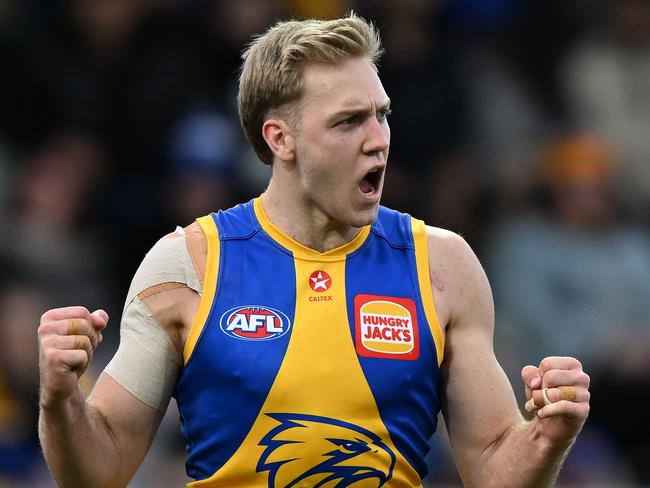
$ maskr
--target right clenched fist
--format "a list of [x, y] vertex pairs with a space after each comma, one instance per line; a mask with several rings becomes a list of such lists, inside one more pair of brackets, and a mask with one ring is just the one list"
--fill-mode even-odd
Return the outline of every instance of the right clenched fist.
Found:
[[85, 307], [76, 306], [49, 310], [42, 316], [38, 330], [40, 379], [41, 385], [41, 405], [46, 406], [62, 400], [70, 396], [76, 391], [79, 377], [85, 372], [94, 351], [102, 338], [101, 331], [108, 324], [108, 314], [103, 310], [97, 310], [91, 314]]

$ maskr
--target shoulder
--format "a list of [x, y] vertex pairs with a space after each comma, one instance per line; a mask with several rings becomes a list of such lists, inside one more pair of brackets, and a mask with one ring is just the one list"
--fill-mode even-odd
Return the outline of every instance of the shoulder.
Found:
[[466, 267], [471, 268], [479, 265], [477, 256], [464, 238], [458, 234], [448, 230], [427, 225], [426, 230], [427, 242], [429, 253], [429, 264], [438, 267], [452, 267], [460, 271]]
[[483, 268], [475, 252], [463, 237], [453, 232], [439, 228], [428, 226], [426, 228], [431, 282], [438, 307], [444, 315], [445, 321], [448, 325], [459, 321], [469, 314], [483, 313], [491, 316], [493, 312], [492, 295], [488, 280]]
[[158, 240], [145, 256], [134, 276], [125, 302], [125, 312], [137, 296], [138, 298], [167, 333], [178, 350], [182, 350], [183, 339], [192, 322], [202, 292], [204, 271], [207, 257], [207, 247], [206, 238], [199, 224], [195, 222], [184, 228], [179, 228]]
[[179, 227], [174, 231], [160, 238], [145, 255], [132, 280], [126, 300], [126, 306], [137, 296], [142, 298], [167, 288], [179, 285], [185, 286], [196, 292], [201, 293], [207, 253], [207, 245], [205, 235], [199, 225], [195, 222], [184, 228]]

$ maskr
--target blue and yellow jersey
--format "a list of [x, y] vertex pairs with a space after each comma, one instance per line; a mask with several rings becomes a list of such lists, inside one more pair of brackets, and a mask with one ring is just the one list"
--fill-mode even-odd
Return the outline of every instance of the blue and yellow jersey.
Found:
[[267, 219], [259, 199], [198, 219], [209, 243], [203, 295], [184, 350], [184, 368], [175, 391], [188, 452], [187, 473], [196, 480], [188, 487], [419, 487], [426, 472], [425, 458], [429, 437], [435, 432], [439, 407], [439, 370], [444, 340], [434, 307], [430, 281], [424, 223], [380, 206], [377, 222], [362, 229], [351, 242], [322, 254], [306, 247], [281, 232]]

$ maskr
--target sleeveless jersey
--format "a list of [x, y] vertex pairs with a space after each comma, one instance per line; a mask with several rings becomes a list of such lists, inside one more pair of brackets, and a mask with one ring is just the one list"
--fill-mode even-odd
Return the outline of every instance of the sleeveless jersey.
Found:
[[428, 438], [435, 432], [439, 407], [439, 366], [442, 359], [443, 339], [432, 297], [424, 222], [380, 206], [377, 220], [344, 246], [322, 253], [309, 249], [284, 234], [269, 221], [259, 199], [197, 219], [209, 241], [203, 295], [184, 349], [184, 367], [175, 390], [187, 452], [187, 474], [196, 480], [187, 487], [419, 487], [427, 471], [424, 458], [429, 448]]

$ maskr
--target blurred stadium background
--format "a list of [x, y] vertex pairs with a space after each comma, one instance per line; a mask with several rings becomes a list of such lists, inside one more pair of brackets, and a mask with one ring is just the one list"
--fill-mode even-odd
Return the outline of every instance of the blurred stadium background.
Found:
[[[497, 312], [496, 351], [520, 398], [520, 367], [551, 353], [579, 356], [592, 379], [593, 413], [566, 464], [559, 483], [563, 487], [650, 486], [650, 430], [647, 419], [650, 373], [650, 4], [647, 0], [205, 0], [0, 0], [0, 487], [52, 487], [39, 450], [36, 428], [38, 382], [36, 329], [41, 313], [49, 307], [77, 304], [108, 309], [113, 321], [86, 381], [90, 385], [116, 349], [122, 301], [138, 263], [157, 238], [200, 215], [258, 195], [264, 188], [269, 171], [257, 161], [239, 131], [234, 99], [240, 52], [250, 35], [287, 16], [335, 17], [352, 8], [379, 26], [387, 50], [379, 70], [393, 105], [391, 158], [383, 203], [463, 234], [478, 253], [493, 285]], [[176, 410], [172, 405], [146, 462], [130, 487], [182, 486], [186, 480]], [[442, 432], [434, 438], [427, 486], [460, 486]]]

